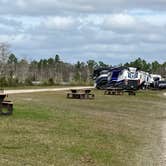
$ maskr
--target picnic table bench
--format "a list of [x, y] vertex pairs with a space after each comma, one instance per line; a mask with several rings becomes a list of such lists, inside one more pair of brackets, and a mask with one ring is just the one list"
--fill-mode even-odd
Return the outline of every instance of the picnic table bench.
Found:
[[127, 91], [128, 95], [136, 95], [136, 90], [132, 89], [125, 90], [122, 88], [110, 87], [112, 88], [107, 88], [104, 93], [106, 95], [123, 95], [125, 91], [126, 93]]
[[11, 102], [12, 101], [4, 100], [7, 95], [8, 94], [2, 93], [0, 93], [0, 115], [11, 115], [13, 111], [13, 103]]
[[113, 88], [107, 88], [104, 93], [106, 95], [123, 95], [124, 92], [122, 88], [115, 88], [111, 87]]
[[125, 90], [123, 91], [128, 93], [128, 95], [134, 95], [135, 97], [136, 93], [136, 90], [132, 89], [128, 90]]
[[95, 97], [95, 95], [91, 93], [91, 90], [89, 89], [82, 89], [80, 90], [74, 89], [69, 90], [72, 92], [68, 93], [67, 94], [67, 98], [74, 99], [94, 99]]

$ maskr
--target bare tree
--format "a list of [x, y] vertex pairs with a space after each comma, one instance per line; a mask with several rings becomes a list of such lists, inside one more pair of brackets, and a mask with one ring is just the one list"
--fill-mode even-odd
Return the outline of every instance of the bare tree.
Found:
[[15, 77], [19, 78], [20, 83], [21, 82], [25, 82], [26, 78], [27, 80], [29, 76], [29, 64], [27, 60], [25, 59], [21, 59], [17, 64], [17, 69], [16, 70], [17, 76]]
[[5, 76], [5, 72], [6, 70], [5, 69], [9, 54], [10, 54], [9, 47], [9, 45], [5, 43], [0, 43], [0, 76], [4, 77]]

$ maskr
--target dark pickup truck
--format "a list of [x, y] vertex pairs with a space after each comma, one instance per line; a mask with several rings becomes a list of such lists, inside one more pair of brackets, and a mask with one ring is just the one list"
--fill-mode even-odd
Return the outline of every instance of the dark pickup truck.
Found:
[[158, 81], [158, 88], [161, 89], [166, 89], [166, 80], [164, 81]]
[[156, 89], [166, 89], [166, 80], [162, 80], [160, 81], [156, 81], [153, 83], [153, 87]]

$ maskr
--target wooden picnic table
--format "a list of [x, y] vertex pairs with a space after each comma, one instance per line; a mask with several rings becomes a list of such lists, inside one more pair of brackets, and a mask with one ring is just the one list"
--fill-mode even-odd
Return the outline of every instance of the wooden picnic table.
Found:
[[104, 93], [106, 95], [123, 95], [124, 92], [122, 88], [110, 87], [112, 88], [107, 88]]
[[136, 90], [132, 89], [128, 89], [126, 90], [122, 88], [114, 87], [109, 87], [111, 88], [107, 88], [104, 93], [106, 95], [123, 95], [125, 91], [126, 92], [129, 94], [127, 95], [136, 95]]
[[91, 90], [89, 89], [79, 89], [81, 90], [75, 89], [71, 89], [70, 91], [72, 92], [67, 93], [67, 98], [76, 99], [94, 99], [95, 97], [95, 95], [91, 93]]
[[0, 93], [0, 115], [11, 115], [13, 111], [13, 103], [10, 101], [4, 100], [7, 95], [8, 94], [2, 93]]

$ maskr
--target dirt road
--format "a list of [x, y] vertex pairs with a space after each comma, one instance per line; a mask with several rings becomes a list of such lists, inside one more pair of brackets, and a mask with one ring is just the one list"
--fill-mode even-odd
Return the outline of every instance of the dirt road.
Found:
[[5, 90], [4, 93], [9, 94], [13, 94], [28, 93], [41, 92], [45, 92], [60, 91], [64, 91], [72, 89], [92, 89], [95, 87], [91, 86], [81, 86], [83, 87], [79, 86], [81, 87], [73, 87], [59, 88], [54, 88], [40, 89], [26, 89], [12, 90]]

